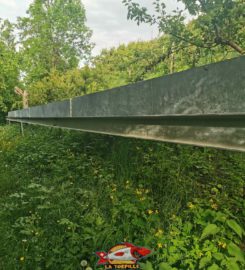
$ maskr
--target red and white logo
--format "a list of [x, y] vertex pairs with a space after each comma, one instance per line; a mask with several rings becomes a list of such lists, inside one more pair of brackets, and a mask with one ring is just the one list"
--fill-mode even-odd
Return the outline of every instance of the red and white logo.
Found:
[[115, 268], [122, 268], [120, 267], [116, 267], [116, 265], [128, 265], [128, 266], [137, 264], [137, 261], [151, 254], [151, 250], [147, 248], [143, 247], [139, 247], [134, 245], [130, 243], [122, 243], [112, 247], [107, 253], [105, 252], [96, 252], [96, 255], [100, 258], [96, 265], [112, 265], [115, 267], [110, 267], [110, 269]]

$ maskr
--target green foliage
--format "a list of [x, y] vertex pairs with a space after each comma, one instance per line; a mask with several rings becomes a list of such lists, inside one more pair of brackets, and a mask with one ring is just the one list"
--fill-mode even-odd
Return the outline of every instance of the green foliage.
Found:
[[[185, 50], [187, 48], [193, 48], [198, 54], [201, 50], [202, 53], [213, 52], [215, 55], [216, 47], [227, 52], [232, 51], [242, 55], [244, 52], [245, 41], [244, 22], [244, 0], [218, 0], [214, 1], [204, 0], [179, 0], [184, 7], [184, 8], [177, 9], [170, 13], [166, 10], [166, 1], [162, 0], [156, 0], [152, 1], [155, 13], [150, 14], [146, 7], [141, 7], [138, 3], [131, 0], [124, 0], [122, 1], [128, 10], [128, 18], [137, 22], [138, 24], [143, 23], [156, 24], [161, 32], [171, 37], [171, 46], [169, 46], [168, 51], [171, 54], [177, 51]], [[187, 23], [190, 19], [192, 18], [191, 22]], [[196, 54], [194, 51], [192, 57]]]
[[244, 234], [243, 230], [240, 226], [240, 224], [239, 226], [235, 220], [229, 220], [228, 219], [227, 224], [234, 232], [236, 232], [239, 237], [242, 238], [243, 233]]
[[21, 136], [19, 130], [14, 126], [7, 126], [0, 129], [0, 221], [0, 241], [5, 244], [0, 246], [0, 269], [79, 269], [80, 261], [85, 258], [93, 268], [97, 259], [93, 252], [100, 250], [108, 251], [110, 247], [119, 242], [127, 241], [152, 249], [153, 253], [146, 262], [142, 261], [142, 269], [244, 269], [244, 257], [242, 251], [245, 219], [243, 194], [244, 180], [244, 154], [159, 143], [139, 140], [119, 139], [113, 137], [39, 128], [25, 127], [25, 137]]
[[13, 26], [8, 20], [2, 21], [0, 18], [0, 123], [4, 121], [4, 117], [7, 112], [17, 106], [16, 99], [14, 92], [14, 88], [19, 80], [19, 59], [15, 49], [15, 40], [13, 32], [14, 31]]
[[34, 82], [29, 85], [30, 105], [42, 104], [50, 102], [57, 100], [68, 99], [72, 97], [79, 96], [92, 91], [94, 83], [92, 72], [91, 72], [89, 67], [85, 67], [82, 69], [72, 69], [65, 72], [60, 72], [56, 70], [51, 70], [50, 74], [41, 80]]
[[217, 225], [213, 224], [208, 224], [204, 229], [203, 231], [200, 239], [203, 240], [205, 238], [206, 238], [211, 235], [214, 235], [219, 232], [219, 229]]
[[[102, 90], [106, 88], [110, 88], [138, 81], [144, 79], [153, 78], [151, 77], [159, 76], [165, 73], [170, 73], [166, 63], [160, 66], [156, 62], [162, 54], [163, 50], [163, 39], [157, 39], [149, 42], [133, 42], [126, 46], [122, 45], [117, 48], [113, 48], [109, 50], [103, 50], [101, 54], [93, 59], [93, 68], [91, 71], [97, 75], [97, 87]], [[152, 67], [147, 70], [145, 69], [150, 66]]]
[[65, 71], [74, 68], [78, 66], [79, 61], [87, 59], [90, 53], [91, 45], [89, 41], [92, 32], [86, 27], [85, 23], [86, 19], [85, 14], [85, 10], [80, 0], [56, 0], [52, 1], [46, 0], [35, 0], [30, 6], [27, 12], [28, 16], [19, 18], [18, 25], [20, 37], [21, 51], [23, 65], [22, 66], [23, 70], [26, 74], [26, 83], [37, 81], [49, 75], [51, 70]]
[[[244, 269], [244, 235], [245, 214], [244, 191], [244, 154], [209, 149], [95, 135], [30, 127], [25, 127], [24, 138], [15, 126], [0, 127], [0, 269], [8, 270], [81, 269], [80, 261], [85, 259], [92, 268], [97, 259], [94, 253], [98, 250], [108, 251], [114, 244], [125, 241], [151, 248], [154, 252], [148, 260], [141, 262], [142, 269], [176, 270], [207, 269]], [[125, 1], [129, 10], [129, 17], [139, 22], [158, 23], [160, 29], [166, 34], [162, 37], [148, 42], [137, 42], [102, 51], [101, 55], [94, 58], [90, 66], [78, 69], [78, 62], [88, 56], [90, 49], [89, 40], [91, 33], [85, 25], [85, 13], [80, 1], [53, 0], [55, 1], [35, 0], [29, 9], [28, 17], [19, 19], [18, 25], [21, 36], [21, 53], [16, 54], [13, 27], [8, 21], [1, 22], [0, 43], [0, 113], [19, 105], [12, 91], [18, 82], [20, 58], [25, 69], [23, 74], [32, 105], [75, 96], [159, 76], [232, 57], [238, 55], [230, 49], [237, 45], [244, 46], [244, 30], [242, 26], [242, 1], [182, 1], [190, 14], [197, 16], [187, 25], [182, 13], [166, 14], [164, 2], [158, 1], [154, 3], [158, 16], [151, 16], [135, 2]]]

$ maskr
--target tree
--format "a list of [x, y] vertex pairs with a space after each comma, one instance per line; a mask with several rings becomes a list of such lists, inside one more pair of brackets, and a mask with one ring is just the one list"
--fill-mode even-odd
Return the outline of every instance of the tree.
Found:
[[32, 83], [28, 86], [31, 90], [30, 101], [31, 106], [39, 104], [48, 103], [57, 100], [68, 99], [72, 97], [79, 96], [89, 92], [93, 91], [92, 87], [94, 82], [93, 74], [88, 66], [86, 66], [81, 69], [76, 68], [69, 70], [65, 72], [60, 72], [56, 70], [51, 70], [50, 74], [44, 78], [38, 81]]
[[14, 87], [18, 84], [19, 78], [19, 60], [18, 55], [15, 49], [14, 27], [8, 20], [4, 20], [4, 21], [0, 19], [0, 122], [2, 122], [7, 111], [11, 110], [17, 106], [17, 98], [14, 92]]
[[[152, 1], [155, 10], [155, 14], [150, 14], [146, 7], [141, 7], [138, 3], [131, 0], [123, 0], [123, 2], [128, 9], [128, 18], [137, 22], [138, 24], [143, 23], [156, 24], [158, 27], [160, 32], [166, 35], [169, 35], [171, 39], [169, 46], [162, 58], [168, 57], [177, 51], [183, 50], [190, 47], [195, 48], [194, 53], [202, 51], [210, 52], [217, 51], [217, 47], [229, 53], [231, 52], [235, 55], [243, 54], [245, 45], [244, 12], [245, 5], [243, 0], [177, 0], [183, 4], [184, 9], [177, 9], [172, 13], [168, 13], [166, 10], [166, 6], [163, 0], [158, 0]], [[187, 18], [192, 18], [191, 22], [187, 23]]]
[[113, 48], [108, 50], [106, 49], [103, 50], [100, 55], [96, 56], [93, 60], [93, 69], [90, 71], [98, 76], [94, 78], [97, 83], [97, 88], [101, 90], [108, 88], [117, 87], [117, 86], [135, 82], [140, 80], [147, 79], [151, 78], [158, 75], [159, 76], [170, 72], [166, 70], [166, 65], [161, 67], [161, 71], [159, 73], [157, 61], [161, 56], [163, 52], [162, 44], [164, 43], [164, 38], [160, 38], [149, 41], [137, 42], [132, 42], [127, 45], [121, 45], [117, 48]]
[[23, 70], [26, 77], [26, 82], [29, 83], [42, 79], [49, 74], [52, 70], [65, 71], [77, 67], [80, 61], [85, 60], [89, 57], [91, 48], [90, 40], [91, 32], [85, 24], [86, 19], [84, 6], [82, 4], [80, 0], [34, 0], [27, 11], [28, 17], [19, 18], [18, 22], [18, 26], [20, 37], [20, 49], [23, 59]]

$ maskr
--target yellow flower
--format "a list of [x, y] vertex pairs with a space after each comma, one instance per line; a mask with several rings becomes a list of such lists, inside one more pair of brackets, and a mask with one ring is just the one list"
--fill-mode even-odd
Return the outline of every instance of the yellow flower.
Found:
[[160, 243], [157, 244], [158, 248], [162, 248], [164, 246]]
[[226, 248], [227, 244], [223, 242], [219, 241], [218, 244], [218, 246], [224, 249]]
[[163, 234], [163, 230], [162, 229], [158, 229], [158, 230], [155, 235], [156, 236], [158, 237], [162, 235]]
[[112, 201], [114, 199], [115, 198], [111, 195], [110, 197]]
[[142, 197], [138, 200], [143, 201], [145, 200], [145, 197]]
[[153, 214], [153, 210], [149, 210], [147, 211], [149, 215]]
[[187, 204], [188, 208], [192, 209], [195, 208], [195, 205], [190, 202]]
[[137, 195], [141, 195], [142, 193], [143, 192], [138, 189], [136, 189], [136, 193]]
[[157, 210], [154, 211], [156, 212], [154, 213], [159, 214], [159, 211]]
[[218, 209], [218, 205], [215, 203], [214, 202], [211, 206], [211, 208], [217, 210]]
[[26, 259], [23, 257], [24, 256], [20, 257], [20, 261], [22, 262]]

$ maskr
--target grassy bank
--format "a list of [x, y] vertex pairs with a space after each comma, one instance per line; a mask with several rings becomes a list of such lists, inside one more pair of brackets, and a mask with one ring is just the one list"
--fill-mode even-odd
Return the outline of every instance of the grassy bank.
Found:
[[48, 269], [57, 270], [81, 269], [80, 262], [84, 258], [93, 269], [97, 260], [94, 252], [100, 250], [108, 251], [110, 247], [119, 242], [126, 241], [142, 246], [147, 246], [153, 250], [153, 254], [143, 266], [146, 269], [224, 269], [241, 269], [245, 267], [243, 254], [244, 244], [244, 230], [241, 225], [245, 223], [244, 197], [245, 155], [240, 153], [138, 140], [33, 127], [25, 127], [25, 137], [21, 137], [18, 126], [6, 126], [0, 129], [0, 269], [7, 270], [21, 269], [30, 270]]

